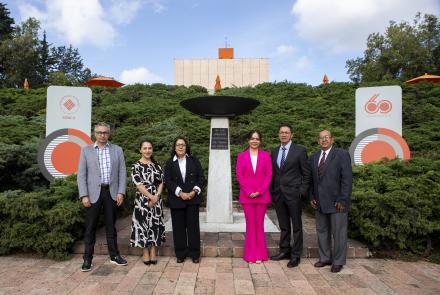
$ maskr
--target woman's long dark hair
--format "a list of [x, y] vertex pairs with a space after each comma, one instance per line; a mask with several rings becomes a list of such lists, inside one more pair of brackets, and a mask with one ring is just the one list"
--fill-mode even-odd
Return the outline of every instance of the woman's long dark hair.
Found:
[[176, 154], [175, 150], [176, 146], [176, 144], [179, 139], [184, 141], [186, 146], [186, 155], [187, 153], [190, 157], [191, 155], [191, 149], [188, 141], [185, 137], [181, 136], [177, 136], [174, 141], [173, 144], [171, 151], [171, 158], [173, 158]]
[[[143, 139], [143, 141], [142, 139], [139, 145], [139, 149], [140, 151], [144, 143], [150, 143], [153, 149], [154, 152], [154, 146], [151, 140], [147, 139]], [[153, 154], [150, 158], [150, 159], [156, 166], [160, 164], [154, 159]]]

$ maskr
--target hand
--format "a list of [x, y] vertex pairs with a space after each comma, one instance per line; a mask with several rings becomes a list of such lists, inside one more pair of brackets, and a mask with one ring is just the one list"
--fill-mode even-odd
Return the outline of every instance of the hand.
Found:
[[318, 207], [317, 203], [315, 199], [314, 199], [310, 201], [310, 203], [313, 209], [317, 209]]
[[91, 203], [88, 197], [89, 196], [85, 196], [81, 198], [81, 201], [84, 207], [87, 207], [85, 208], [91, 207]]
[[158, 201], [158, 197], [157, 195], [153, 195], [153, 196], [149, 198], [148, 207], [151, 208], [156, 205], [156, 204]]
[[179, 195], [182, 200], [189, 200], [189, 193], [187, 193], [181, 192], [180, 195]]
[[248, 196], [252, 199], [257, 197], [261, 194], [258, 192], [253, 192], [255, 193], [252, 193]]
[[188, 199], [192, 199], [196, 196], [196, 192], [194, 190], [189, 193], [190, 198]]
[[124, 195], [120, 193], [118, 193], [116, 198], [116, 202], [117, 206], [121, 206], [124, 200]]
[[335, 205], [337, 211], [339, 212], [343, 212], [345, 208], [344, 204], [341, 202], [336, 202]]

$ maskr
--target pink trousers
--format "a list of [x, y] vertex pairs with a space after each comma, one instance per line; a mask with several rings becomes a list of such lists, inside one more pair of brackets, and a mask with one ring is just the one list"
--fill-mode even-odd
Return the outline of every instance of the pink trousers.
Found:
[[246, 229], [244, 245], [244, 250], [243, 259], [248, 262], [264, 261], [268, 260], [268, 256], [265, 238], [264, 233], [264, 218], [267, 208], [267, 204], [242, 204], [245, 216], [246, 222]]

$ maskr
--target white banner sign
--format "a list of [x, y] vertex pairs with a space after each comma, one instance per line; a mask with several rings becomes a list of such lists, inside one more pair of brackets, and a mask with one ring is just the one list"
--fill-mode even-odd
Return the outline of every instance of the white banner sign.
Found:
[[402, 136], [402, 90], [400, 86], [384, 86], [382, 87], [370, 87], [358, 88], [356, 91], [356, 136], [366, 130], [373, 128], [378, 128], [382, 127], [392, 130]]
[[382, 87], [370, 87], [360, 88], [356, 90], [356, 128], [355, 130], [356, 136], [350, 147], [350, 153], [353, 163], [360, 165], [380, 160], [385, 158], [390, 159], [400, 158], [406, 160], [410, 158], [410, 151], [406, 142], [402, 137], [402, 90], [400, 86], [386, 86]]
[[49, 86], [47, 92], [46, 125], [46, 137], [43, 143], [39, 146], [38, 161], [41, 172], [50, 181], [56, 178], [61, 178], [77, 172], [78, 164], [80, 156], [81, 147], [92, 143], [90, 138], [91, 128], [91, 117], [92, 93], [90, 89], [85, 87], [77, 87]]
[[91, 88], [83, 87], [49, 86], [47, 92], [46, 131], [46, 136], [57, 130], [65, 128], [73, 128], [81, 131], [89, 136], [91, 135], [91, 118], [92, 96]]

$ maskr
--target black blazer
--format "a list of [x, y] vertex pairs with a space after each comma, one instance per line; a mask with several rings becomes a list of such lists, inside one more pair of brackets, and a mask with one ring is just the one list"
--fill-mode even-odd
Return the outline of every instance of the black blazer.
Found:
[[186, 159], [186, 172], [185, 183], [183, 180], [179, 167], [178, 160], [174, 161], [172, 157], [166, 162], [165, 167], [164, 178], [164, 182], [168, 192], [168, 206], [173, 209], [184, 208], [188, 205], [200, 204], [201, 200], [201, 195], [196, 193], [196, 195], [193, 199], [189, 200], [183, 200], [175, 195], [176, 188], [179, 187], [181, 188], [183, 192], [191, 192], [195, 185], [202, 189], [204, 177], [200, 162], [195, 156], [188, 156]]
[[345, 205], [347, 212], [349, 209], [352, 190], [352, 172], [351, 159], [349, 153], [344, 150], [333, 146], [325, 161], [324, 171], [320, 179], [318, 175], [318, 163], [321, 151], [315, 153], [310, 159], [313, 179], [312, 177], [311, 199], [315, 199], [317, 201], [319, 209], [324, 213], [336, 213], [335, 202], [341, 202]]
[[290, 201], [298, 199], [302, 196], [307, 196], [310, 183], [311, 173], [306, 151], [305, 147], [292, 143], [283, 166], [279, 169], [277, 162], [278, 154], [280, 150], [280, 146], [278, 146], [271, 151], [273, 169], [273, 173], [271, 187], [271, 191], [272, 201], [277, 202], [280, 198], [282, 193], [287, 201]]

